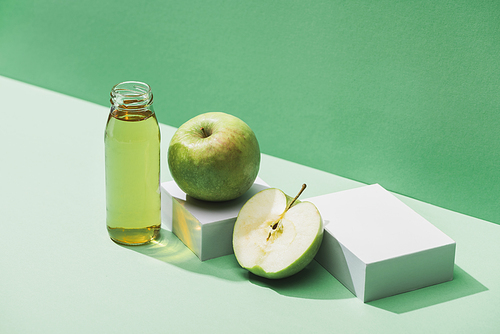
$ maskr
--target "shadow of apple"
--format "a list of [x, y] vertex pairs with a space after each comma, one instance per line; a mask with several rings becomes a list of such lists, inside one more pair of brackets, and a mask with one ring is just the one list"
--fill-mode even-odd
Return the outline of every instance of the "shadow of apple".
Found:
[[336, 279], [314, 260], [302, 270], [296, 274], [286, 278], [276, 280], [263, 278], [248, 272], [248, 278], [250, 282], [256, 285], [270, 289], [282, 295], [298, 298], [329, 300], [355, 298], [353, 294]]

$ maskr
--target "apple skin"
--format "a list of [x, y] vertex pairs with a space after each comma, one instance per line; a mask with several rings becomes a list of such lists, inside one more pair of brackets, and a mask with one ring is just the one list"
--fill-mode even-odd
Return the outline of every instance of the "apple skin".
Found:
[[221, 112], [209, 112], [197, 116], [189, 120], [178, 128], [171, 140], [168, 151], [168, 163], [171, 175], [177, 184], [185, 193], [194, 198], [207, 201], [225, 201], [234, 199], [245, 193], [253, 184], [259, 171], [261, 158], [259, 145], [255, 134], [247, 124], [237, 117]]

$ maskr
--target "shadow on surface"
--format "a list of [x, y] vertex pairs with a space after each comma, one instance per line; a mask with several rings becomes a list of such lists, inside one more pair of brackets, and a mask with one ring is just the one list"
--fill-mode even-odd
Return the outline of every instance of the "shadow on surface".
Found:
[[282, 295], [299, 298], [328, 300], [339, 299], [355, 298], [353, 294], [347, 289], [318, 263], [314, 259], [308, 266], [298, 273], [287, 278], [277, 280], [273, 280], [260, 277], [250, 273], [248, 273], [250, 282], [256, 285], [270, 289]]
[[278, 280], [269, 280], [252, 274], [240, 267], [233, 254], [204, 261], [203, 262], [170, 231], [165, 229], [161, 229], [160, 237], [149, 244], [141, 246], [121, 246], [125, 248], [134, 251], [161, 261], [195, 273], [212, 276], [232, 281], [243, 281], [247, 280], [258, 286], [270, 289], [282, 295], [299, 298], [316, 299], [339, 299], [356, 298], [344, 286], [314, 260], [302, 271], [290, 277]]
[[485, 286], [455, 264], [454, 271], [454, 280], [408, 292], [374, 301], [366, 303], [369, 305], [395, 313], [400, 314], [435, 305], [478, 293], [483, 292], [488, 290]]
[[229, 255], [204, 261], [203, 262], [170, 231], [162, 228], [158, 239], [146, 245], [138, 246], [121, 246], [128, 249], [156, 259], [166, 263], [171, 264], [183, 269], [201, 274], [214, 276], [220, 278], [233, 281], [239, 281], [246, 280], [246, 270], [240, 267], [233, 255]]

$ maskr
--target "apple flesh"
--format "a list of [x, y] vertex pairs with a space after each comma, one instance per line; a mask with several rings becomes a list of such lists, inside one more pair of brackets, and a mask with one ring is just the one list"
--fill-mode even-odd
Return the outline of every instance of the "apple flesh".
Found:
[[172, 138], [168, 150], [168, 163], [171, 175], [177, 184], [186, 194], [197, 199], [208, 201], [225, 201], [234, 199], [245, 193], [253, 184], [257, 176], [260, 165], [260, 149], [255, 134], [247, 124], [237, 117], [221, 112], [211, 112], [196, 116], [180, 126]]
[[320, 214], [315, 205], [309, 202], [301, 202], [288, 196], [280, 190], [275, 188], [269, 188], [258, 193], [245, 203], [240, 211], [234, 226], [233, 235], [233, 248], [236, 259], [241, 266], [256, 275], [273, 279], [288, 277], [300, 271], [311, 262], [318, 251], [323, 238], [323, 222]]

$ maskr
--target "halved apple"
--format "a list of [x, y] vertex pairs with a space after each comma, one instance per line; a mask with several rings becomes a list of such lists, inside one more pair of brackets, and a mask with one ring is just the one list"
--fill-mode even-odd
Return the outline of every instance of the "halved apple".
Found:
[[269, 188], [258, 193], [246, 202], [240, 211], [234, 226], [233, 237], [233, 245], [234, 253], [238, 262], [242, 267], [259, 276], [275, 279], [287, 277], [297, 273], [313, 260], [321, 244], [323, 237], [323, 222], [320, 214], [315, 205], [309, 202], [301, 202], [296, 200], [305, 188], [304, 184], [302, 189], [296, 197], [292, 198], [277, 188]]

